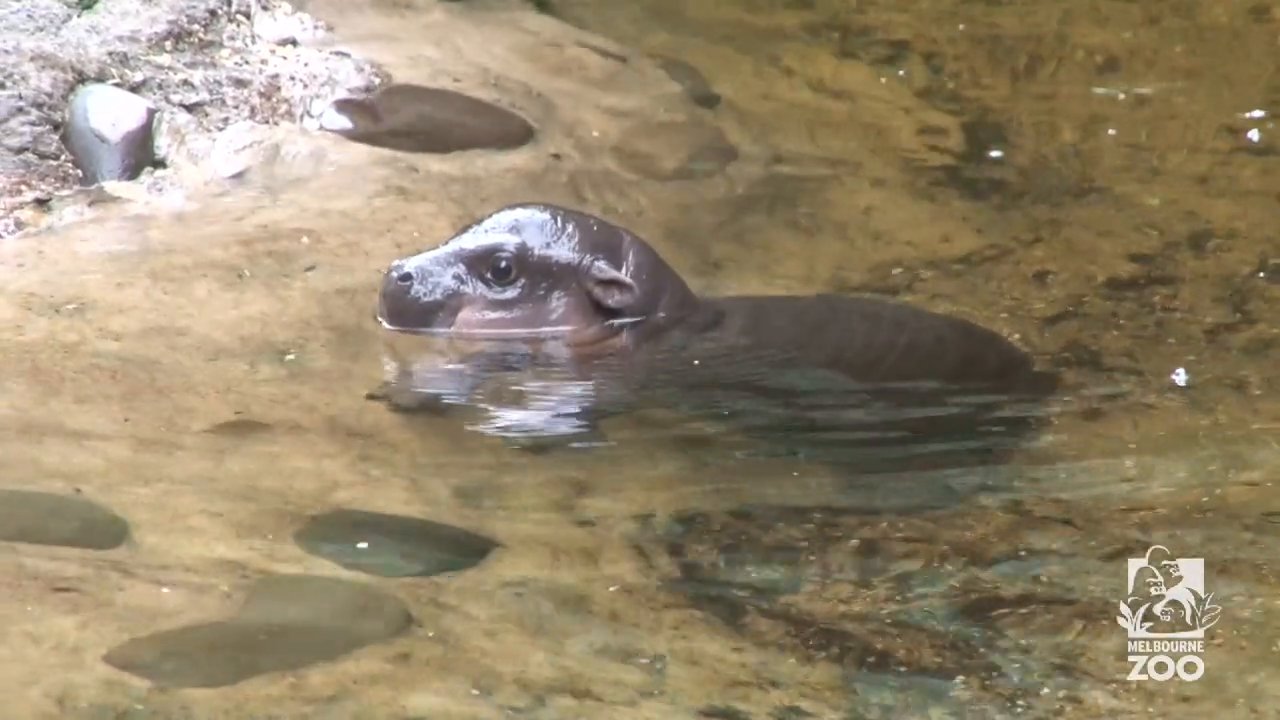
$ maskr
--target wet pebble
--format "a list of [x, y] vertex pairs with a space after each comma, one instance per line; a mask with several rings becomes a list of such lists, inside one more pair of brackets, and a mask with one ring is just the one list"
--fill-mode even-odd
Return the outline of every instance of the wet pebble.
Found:
[[483, 100], [450, 90], [406, 84], [391, 84], [367, 96], [340, 98], [329, 105], [316, 120], [318, 127], [357, 142], [404, 152], [442, 154], [475, 149], [510, 149], [522, 146], [531, 141], [535, 133], [533, 126], [518, 114]]
[[0, 490], [0, 541], [101, 550], [111, 549], [123, 545], [129, 534], [129, 526], [125, 519], [103, 506], [83, 498], [36, 491], [16, 490]]
[[723, 98], [715, 92], [705, 77], [696, 67], [684, 61], [669, 57], [659, 56], [654, 58], [658, 63], [660, 68], [675, 82], [679, 85], [694, 104], [707, 109], [712, 109], [718, 106]]
[[115, 86], [97, 83], [83, 85], [74, 92], [69, 101], [66, 123], [61, 138], [75, 165], [80, 170], [84, 186], [93, 185], [106, 181], [128, 181], [136, 178], [156, 160], [153, 142], [153, 127], [157, 109], [148, 100]]
[[294, 534], [294, 541], [305, 551], [348, 569], [384, 577], [430, 576], [469, 569], [483, 561], [499, 543], [489, 538], [457, 527], [412, 517], [347, 509], [337, 509], [313, 517]]
[[295, 670], [336, 659], [368, 645], [389, 640], [404, 632], [414, 620], [401, 600], [367, 585], [334, 578], [306, 575], [279, 575], [262, 578], [251, 587], [240, 610], [229, 619], [181, 627], [132, 639], [109, 650], [102, 658], [108, 665], [166, 687], [218, 687], [231, 685], [262, 674]]
[[636, 123], [622, 133], [622, 139], [614, 149], [614, 156], [625, 170], [650, 179], [663, 181], [697, 179], [717, 175], [738, 158], [739, 153], [719, 128], [711, 124], [661, 121]]

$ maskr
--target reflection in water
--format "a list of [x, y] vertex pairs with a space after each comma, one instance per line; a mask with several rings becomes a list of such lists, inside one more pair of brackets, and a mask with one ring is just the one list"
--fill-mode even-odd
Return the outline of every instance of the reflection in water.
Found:
[[[1275, 165], [1266, 153], [1275, 131], [1274, 14], [1250, 4], [1050, 3], [734, 2], [552, 3], [559, 15], [616, 37], [627, 63], [581, 48], [615, 46], [543, 18], [462, 3], [317, 3], [343, 35], [385, 54], [398, 80], [494, 89], [539, 127], [536, 141], [500, 154], [402, 155], [324, 136], [310, 176], [284, 164], [176, 218], [112, 219], [2, 246], [0, 446], [5, 484], [69, 498], [78, 490], [128, 519], [129, 544], [118, 545], [120, 523], [74, 547], [30, 544], [70, 506], [0, 515], [12, 529], [0, 551], [0, 689], [15, 717], [737, 717], [1175, 717], [1215, 713], [1267, 716], [1276, 693], [1276, 427]], [[532, 199], [581, 207], [635, 227], [694, 285], [727, 294], [873, 291], [976, 320], [1039, 350], [1066, 381], [1049, 406], [973, 398], [875, 403], [824, 373], [768, 373], [732, 354], [703, 385], [686, 369], [617, 396], [618, 383], [567, 373], [557, 356], [415, 346], [392, 356], [388, 402], [426, 411], [398, 415], [361, 397], [377, 379], [383, 339], [369, 316], [382, 267], [498, 205]], [[333, 576], [285, 586], [267, 613], [224, 615], [259, 579], [348, 572], [289, 541], [312, 517], [351, 508], [445, 523], [503, 544], [464, 571], [431, 577], [368, 577], [374, 597]], [[1222, 613], [1206, 636], [1205, 675], [1197, 681], [1128, 681], [1126, 633], [1115, 620], [1125, 596], [1126, 563], [1156, 545], [1206, 562], [1205, 587]], [[1004, 414], [1045, 426], [996, 444], [1000, 462], [901, 468], [928, 455], [863, 433], [886, 419], [957, 418], [955, 451], [968, 428], [1002, 425]], [[321, 542], [392, 541], [384, 574], [441, 561], [435, 535], [343, 528]], [[701, 72], [716, 104], [684, 69], [662, 71], [649, 57], [676, 58]], [[477, 560], [485, 545], [446, 545], [445, 562]], [[219, 686], [215, 691], [155, 690], [149, 682]], [[869, 458], [894, 472], [843, 473]], [[1184, 388], [1168, 379], [1181, 366], [1192, 378]]]
[[[849, 477], [941, 469], [996, 463], [1023, 443], [1046, 420], [1045, 393], [1038, 387], [1023, 391], [936, 381], [858, 382], [838, 372], [804, 364], [804, 355], [753, 346], [749, 340], [682, 328], [659, 335], [649, 334], [637, 347], [606, 356], [580, 357], [562, 339], [474, 339], [388, 332], [384, 384], [369, 396], [402, 411], [421, 410], [461, 414], [468, 429], [515, 441], [581, 446], [587, 436], [604, 443], [598, 426], [610, 417], [648, 408], [669, 410], [685, 416], [684, 427], [705, 420], [720, 427], [703, 431], [708, 439], [727, 431], [755, 439], [758, 447], [737, 453], [740, 458], [778, 456], [839, 468], [838, 473]], [[679, 431], [652, 429], [648, 435], [677, 435]], [[1046, 389], [1055, 387], [1053, 376], [1044, 376]]]
[[576, 376], [563, 344], [550, 339], [533, 345], [517, 340], [466, 340], [394, 333], [385, 338], [384, 383], [367, 397], [386, 401], [394, 410], [443, 412], [452, 407], [454, 413], [465, 416], [465, 427], [483, 434], [507, 439], [513, 445], [543, 445], [549, 441], [572, 447], [595, 437], [594, 417], [599, 414], [594, 381]]

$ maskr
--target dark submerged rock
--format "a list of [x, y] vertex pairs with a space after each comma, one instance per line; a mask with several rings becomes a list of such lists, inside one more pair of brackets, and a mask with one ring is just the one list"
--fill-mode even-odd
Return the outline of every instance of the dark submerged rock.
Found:
[[528, 121], [516, 113], [480, 99], [450, 90], [406, 84], [391, 84], [363, 98], [350, 97], [335, 100], [318, 120], [321, 128], [357, 142], [404, 152], [444, 154], [475, 149], [512, 149], [525, 145], [533, 139], [536, 130]]
[[749, 720], [752, 716], [748, 713], [733, 706], [725, 705], [710, 705], [702, 707], [698, 711], [698, 717], [711, 718], [718, 720]]
[[682, 60], [663, 56], [654, 57], [660, 68], [675, 82], [679, 85], [694, 104], [707, 109], [713, 109], [719, 105], [722, 99], [720, 95], [714, 91], [704, 75], [694, 66]]
[[469, 569], [484, 560], [499, 543], [487, 537], [456, 527], [417, 518], [349, 509], [338, 509], [315, 516], [294, 534], [294, 540], [303, 550], [348, 569], [384, 577], [430, 576]]
[[111, 549], [122, 545], [129, 536], [129, 525], [125, 519], [103, 506], [83, 498], [36, 491], [16, 490], [0, 490], [0, 541], [101, 550]]
[[255, 436], [270, 432], [275, 427], [269, 423], [249, 418], [236, 418], [214, 424], [206, 428], [202, 432], [209, 434], [226, 437], [241, 438]]
[[334, 578], [305, 575], [279, 575], [262, 578], [249, 589], [245, 602], [233, 618], [171, 629], [130, 640], [108, 651], [102, 659], [111, 666], [166, 687], [217, 687], [231, 685], [262, 674], [294, 670], [335, 659], [373, 643], [389, 640], [405, 631], [414, 620], [401, 600], [367, 585]]

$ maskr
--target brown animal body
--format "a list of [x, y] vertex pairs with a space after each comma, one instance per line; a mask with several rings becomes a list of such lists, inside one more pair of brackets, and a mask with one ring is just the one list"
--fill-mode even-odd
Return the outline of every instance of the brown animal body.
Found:
[[[544, 402], [551, 427], [564, 428], [564, 417], [576, 417], [588, 428], [602, 415], [635, 405], [657, 405], [708, 413], [787, 446], [821, 446], [815, 457], [847, 456], [860, 473], [888, 469], [874, 457], [931, 454], [928, 449], [984, 441], [988, 452], [1031, 428], [1039, 403], [1058, 386], [1056, 376], [1036, 370], [1031, 356], [995, 332], [968, 321], [877, 298], [834, 295], [700, 298], [651, 246], [628, 230], [588, 214], [542, 203], [505, 207], [469, 226], [440, 246], [390, 264], [379, 297], [378, 319], [389, 331], [486, 342], [494, 351], [478, 353], [462, 365], [468, 383], [484, 374], [530, 367], [551, 357], [573, 399]], [[467, 404], [468, 388], [458, 388], [458, 403]]]

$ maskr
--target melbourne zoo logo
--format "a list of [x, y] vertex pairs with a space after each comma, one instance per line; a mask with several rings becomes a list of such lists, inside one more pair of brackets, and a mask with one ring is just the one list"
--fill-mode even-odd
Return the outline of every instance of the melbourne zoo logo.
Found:
[[1156, 544], [1148, 549], [1145, 558], [1128, 558], [1128, 598], [1120, 604], [1120, 614], [1115, 620], [1127, 630], [1128, 661], [1133, 665], [1127, 679], [1166, 681], [1175, 676], [1184, 681], [1198, 680], [1206, 671], [1203, 659], [1205, 630], [1218, 622], [1221, 608], [1212, 603], [1213, 593], [1205, 594], [1204, 560], [1200, 558], [1174, 558], [1167, 548]]

